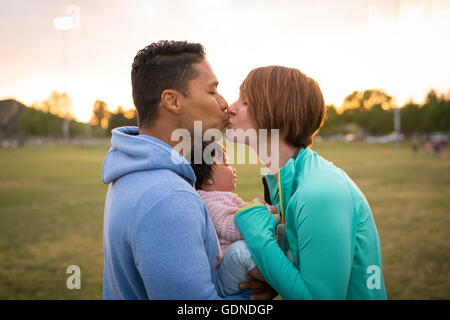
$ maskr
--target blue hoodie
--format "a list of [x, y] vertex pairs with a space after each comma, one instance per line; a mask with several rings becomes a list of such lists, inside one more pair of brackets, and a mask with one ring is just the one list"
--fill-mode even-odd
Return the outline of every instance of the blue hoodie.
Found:
[[[206, 205], [194, 190], [195, 175], [188, 162], [170, 146], [157, 138], [139, 134], [137, 127], [122, 127], [112, 130], [112, 146], [105, 158], [102, 170], [102, 183], [109, 184], [104, 211], [104, 271], [103, 294], [104, 299], [220, 299], [214, 285], [214, 270], [213, 266], [218, 247], [216, 233], [209, 219]], [[227, 299], [248, 299], [249, 291]]]

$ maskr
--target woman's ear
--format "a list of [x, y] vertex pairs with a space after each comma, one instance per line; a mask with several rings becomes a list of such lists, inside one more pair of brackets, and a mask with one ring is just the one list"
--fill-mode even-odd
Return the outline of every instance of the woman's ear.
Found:
[[181, 107], [179, 96], [180, 93], [178, 91], [171, 89], [165, 89], [161, 94], [161, 101], [164, 107], [175, 113], [180, 113]]

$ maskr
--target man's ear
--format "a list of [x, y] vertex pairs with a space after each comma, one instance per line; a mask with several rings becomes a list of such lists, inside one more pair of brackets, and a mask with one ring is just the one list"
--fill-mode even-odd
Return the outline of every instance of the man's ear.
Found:
[[163, 107], [164, 107], [171, 111], [175, 113], [180, 113], [181, 108], [180, 93], [177, 91], [173, 89], [165, 89], [161, 94], [161, 100]]
[[210, 179], [207, 179], [206, 183], [207, 185], [211, 185], [215, 183], [214, 182], [212, 178], [208, 178]]

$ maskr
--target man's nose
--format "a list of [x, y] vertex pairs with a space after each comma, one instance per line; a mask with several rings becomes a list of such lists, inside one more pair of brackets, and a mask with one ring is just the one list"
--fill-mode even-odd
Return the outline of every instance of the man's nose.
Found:
[[228, 106], [228, 104], [224, 97], [219, 94], [219, 99], [218, 99], [219, 101], [218, 102], [221, 110], [223, 111], [227, 110]]

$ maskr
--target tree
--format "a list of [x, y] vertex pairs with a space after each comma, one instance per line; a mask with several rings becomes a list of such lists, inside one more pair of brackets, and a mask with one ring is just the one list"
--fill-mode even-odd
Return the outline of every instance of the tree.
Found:
[[334, 134], [339, 133], [338, 131], [342, 120], [337, 111], [334, 105], [327, 105], [326, 108], [326, 114], [323, 126], [320, 130], [319, 134], [325, 136]]
[[424, 105], [433, 105], [437, 104], [439, 99], [437, 94], [435, 90], [433, 89], [431, 89], [427, 94]]
[[96, 126], [106, 128], [108, 125], [108, 120], [110, 117], [110, 113], [107, 109], [107, 105], [104, 101], [98, 100], [96, 100], [94, 104], [92, 116], [90, 122], [92, 126]]
[[445, 95], [438, 96], [434, 90], [430, 90], [425, 100], [425, 103], [422, 109], [424, 114], [423, 117], [425, 122], [423, 125], [424, 131], [429, 132], [435, 131], [450, 132], [450, 100], [446, 100]]
[[72, 118], [73, 111], [72, 108], [72, 101], [69, 95], [65, 92], [60, 93], [56, 91], [52, 91], [49, 97], [38, 104], [38, 108], [45, 112], [51, 113], [60, 117], [67, 117]]
[[[61, 127], [65, 119], [57, 116], [49, 112], [44, 112], [32, 107], [30, 108], [26, 108], [20, 115], [18, 122], [19, 128], [21, 129], [25, 136], [35, 136], [58, 137], [62, 137]], [[86, 136], [89, 132], [89, 125], [75, 121], [71, 121], [68, 128], [71, 136]]]
[[393, 130], [393, 113], [392, 109], [386, 110], [382, 108], [381, 104], [374, 104], [365, 114], [365, 126], [362, 127], [369, 133], [375, 135], [381, 135], [391, 133]]
[[372, 89], [361, 92], [356, 90], [345, 98], [342, 107], [344, 111], [340, 117], [343, 124], [353, 123], [361, 128], [366, 132], [370, 134], [386, 134], [393, 131], [393, 114], [392, 110], [393, 106], [392, 97], [390, 96], [382, 90], [376, 89]]
[[27, 109], [23, 111], [19, 119], [19, 126], [23, 131], [25, 135], [30, 136], [49, 136], [58, 137], [62, 135], [61, 128], [63, 119], [49, 112], [44, 112], [33, 107]]
[[412, 100], [400, 109], [402, 122], [402, 132], [409, 136], [421, 131], [422, 127], [423, 117], [422, 118], [423, 111], [418, 104], [415, 104]]
[[118, 106], [117, 110], [113, 113], [111, 113], [108, 124], [107, 132], [110, 134], [111, 130], [117, 127], [128, 126], [137, 126], [137, 118], [135, 110], [133, 109], [126, 111], [124, 111], [122, 106]]
[[342, 107], [344, 110], [351, 109], [356, 109], [361, 108], [368, 109], [372, 108], [372, 106], [376, 105], [380, 105], [384, 110], [392, 108], [392, 97], [387, 94], [382, 90], [376, 89], [371, 89], [369, 90], [365, 90], [364, 92], [356, 91], [346, 97], [344, 100]]
[[72, 101], [66, 92], [60, 93], [56, 91], [52, 91], [49, 97], [45, 100], [41, 102], [38, 108], [45, 112], [64, 118], [61, 126], [63, 137], [67, 139], [70, 137], [70, 121], [73, 117], [72, 113]]

